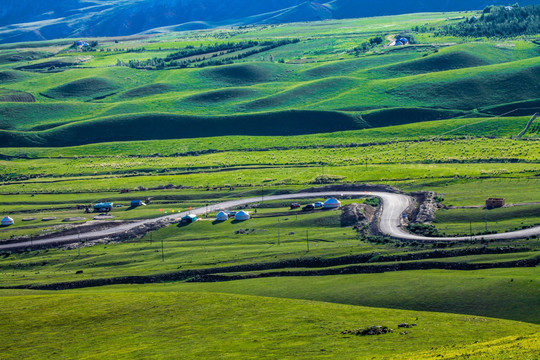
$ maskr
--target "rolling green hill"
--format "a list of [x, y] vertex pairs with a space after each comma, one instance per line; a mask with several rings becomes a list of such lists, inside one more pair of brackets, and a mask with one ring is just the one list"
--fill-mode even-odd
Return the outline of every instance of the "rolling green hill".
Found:
[[[218, 357], [228, 359], [253, 357], [273, 359], [293, 357], [297, 359], [332, 358], [396, 358], [409, 359], [470, 354], [477, 358], [505, 357], [510, 354], [524, 359], [533, 356], [537, 352], [538, 326], [530, 324], [472, 316], [358, 307], [317, 302], [207, 293], [178, 293], [149, 288], [134, 293], [129, 289], [104, 288], [100, 291], [81, 291], [50, 294], [23, 292], [2, 292], [4, 326], [1, 335], [0, 355], [5, 359], [26, 358], [39, 359], [54, 355], [59, 357], [120, 358], [146, 357], [175, 358], [181, 354], [182, 358], [189, 359]], [[348, 330], [362, 329], [375, 325], [388, 326], [396, 330], [392, 333], [376, 336], [359, 336], [344, 334]], [[403, 336], [397, 326], [401, 323], [417, 323]], [[82, 312], [81, 304], [93, 304]]]
[[[483, 108], [491, 114], [518, 106], [536, 104], [530, 101], [538, 96], [538, 46], [522, 40], [499, 43], [489, 41], [440, 46], [433, 44], [398, 49], [382, 47], [359, 57], [349, 55], [337, 60], [332, 55], [334, 44], [317, 55], [308, 55], [309, 61], [282, 60], [271, 62], [265, 57], [223, 66], [152, 71], [106, 66], [88, 69], [83, 64], [116, 55], [130, 56], [130, 52], [109, 54], [110, 47], [105, 41], [101, 52], [92, 52], [81, 62], [72, 62], [72, 66], [48, 74], [13, 70], [21, 65], [17, 62], [4, 65], [0, 71], [3, 87], [0, 105], [3, 146], [53, 146], [87, 144], [91, 142], [163, 139], [167, 138], [230, 135], [289, 135], [357, 129], [453, 118], [472, 115], [471, 110]], [[262, 126], [252, 130], [245, 121], [241, 127], [223, 125], [261, 112], [254, 117], [259, 124], [279, 118], [280, 130]], [[315, 118], [307, 130], [302, 124], [307, 124], [307, 110], [316, 110], [337, 119], [325, 125]], [[320, 43], [311, 38], [302, 38], [299, 43], [289, 45], [306, 54], [311, 54]], [[136, 131], [133, 125], [145, 122], [156, 124], [155, 119], [169, 119], [149, 131]], [[186, 122], [204, 123], [205, 134], [187, 126]], [[337, 39], [342, 49], [355, 44], [350, 40]], [[32, 61], [25, 67], [51, 62], [46, 59]], [[82, 57], [63, 53], [60, 58]], [[13, 101], [37, 101], [32, 104], [17, 103]], [[144, 51], [132, 54], [145, 58]], [[340, 120], [348, 117], [354, 120], [344, 123]], [[361, 112], [346, 115], [341, 111]], [[303, 110], [293, 116], [291, 110]], [[243, 36], [255, 36], [257, 31]]]
[[83, 121], [61, 126], [48, 130], [33, 132], [20, 132], [0, 131], [0, 140], [4, 146], [16, 147], [21, 146], [70, 146], [113, 141], [130, 141], [154, 139], [191, 138], [230, 135], [281, 135], [288, 136], [315, 133], [360, 129], [369, 126], [357, 115], [338, 112], [311, 111], [289, 111], [246, 115], [205, 117], [158, 114], [138, 114], [105, 118], [88, 121]]
[[[513, 59], [508, 53], [505, 62], [497, 63], [498, 48], [485, 44], [448, 47], [439, 52], [421, 58], [385, 53], [352, 60], [333, 61], [325, 65], [274, 64], [257, 62], [197, 69], [158, 71], [140, 74], [142, 70], [102, 68], [93, 76], [85, 69], [76, 68], [47, 76], [34, 74], [22, 77], [10, 70], [4, 71], [8, 79], [0, 99], [0, 113], [4, 114], [0, 123], [4, 146], [71, 146], [95, 142], [145, 140], [227, 135], [292, 135], [338, 131], [471, 116], [471, 110], [483, 108], [489, 113], [536, 104], [529, 99], [538, 97], [538, 79], [540, 75], [537, 58], [532, 56], [530, 47], [525, 45], [525, 50], [506, 49], [517, 56]], [[37, 104], [17, 104], [13, 101], [37, 101]], [[279, 126], [261, 125], [278, 119]], [[150, 129], [135, 124], [158, 124]], [[191, 123], [213, 125], [206, 127], [185, 125]], [[324, 115], [336, 120], [323, 122]], [[239, 120], [243, 126], [229, 126]], [[252, 123], [246, 119], [251, 116], [256, 120]], [[341, 111], [356, 112], [347, 114]]]

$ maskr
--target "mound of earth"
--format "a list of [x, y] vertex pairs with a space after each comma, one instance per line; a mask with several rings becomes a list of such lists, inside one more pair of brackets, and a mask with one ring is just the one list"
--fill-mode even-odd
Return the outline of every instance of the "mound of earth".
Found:
[[17, 102], [32, 103], [36, 101], [35, 97], [32, 94], [24, 92], [12, 90], [4, 89], [0, 89], [0, 102]]
[[364, 68], [366, 65], [371, 63], [365, 59], [356, 59], [354, 60], [341, 61], [320, 66], [309, 69], [302, 72], [302, 75], [306, 78], [310, 79], [323, 78], [333, 76], [342, 76], [358, 70]]
[[57, 99], [68, 98], [96, 98], [110, 94], [117, 89], [117, 86], [107, 79], [101, 78], [84, 78], [57, 87], [49, 90], [43, 94], [49, 97]]
[[443, 207], [442, 205], [436, 201], [437, 194], [433, 192], [414, 192], [410, 194], [417, 200], [418, 206], [413, 212], [410, 216], [411, 220], [416, 223], [422, 223], [431, 224], [435, 219], [435, 214], [438, 209]]
[[41, 70], [48, 69], [61, 68], [71, 66], [78, 64], [78, 62], [72, 59], [58, 59], [56, 60], [47, 61], [34, 64], [20, 66], [15, 69], [20, 70]]
[[411, 99], [433, 104], [435, 98], [443, 107], [466, 109], [474, 109], [479, 107], [538, 98], [540, 87], [539, 83], [540, 75], [540, 66], [533, 66], [514, 71], [481, 73], [473, 77], [465, 76], [450, 81], [430, 82], [421, 82], [414, 84], [406, 84], [387, 92], [395, 96], [399, 96], [405, 101]]
[[152, 84], [133, 89], [130, 90], [121, 95], [121, 98], [127, 99], [130, 98], [137, 98], [155, 95], [166, 93], [171, 91], [174, 89], [171, 85], [165, 84]]
[[15, 81], [19, 80], [24, 76], [22, 76], [18, 73], [14, 71], [0, 71], [0, 83]]
[[195, 103], [208, 104], [223, 102], [244, 98], [257, 93], [257, 91], [253, 89], [241, 88], [230, 88], [232, 89], [227, 89], [208, 92], [203, 93], [194, 95], [184, 99]]
[[531, 109], [540, 109], [540, 99], [535, 99], [533, 100], [528, 100], [506, 104], [489, 107], [483, 108], [479, 110], [483, 113], [487, 113], [495, 115], [506, 114], [501, 116], [531, 116]]
[[490, 63], [481, 58], [462, 51], [448, 53], [432, 55], [427, 57], [412, 61], [403, 64], [393, 65], [386, 69], [392, 72], [416, 74], [442, 71], [488, 65]]
[[294, 88], [276, 95], [256, 100], [242, 105], [243, 108], [250, 110], [258, 110], [268, 108], [297, 105], [300, 106], [324, 100], [335, 96], [346, 90], [354, 88], [357, 84], [357, 80], [340, 76], [339, 78], [331, 78], [305, 84]]
[[454, 118], [463, 114], [462, 112], [451, 110], [419, 108], [392, 108], [390, 109], [385, 109], [373, 111], [368, 113], [362, 114], [362, 118], [368, 122], [371, 126], [375, 127], [392, 126], [413, 123], [447, 119]]
[[252, 84], [266, 82], [273, 80], [277, 75], [274, 70], [267, 66], [255, 64], [243, 64], [241, 65], [236, 65], [224, 66], [203, 70], [201, 73], [206, 77], [218, 81], [233, 84]]
[[41, 59], [51, 55], [47, 52], [29, 51], [18, 51], [14, 53], [8, 52], [0, 54], [0, 64], [14, 63], [24, 61], [29, 61]]
[[373, 220], [376, 210], [371, 205], [353, 203], [342, 207], [342, 213], [340, 219], [342, 227], [354, 226], [360, 223], [369, 223]]

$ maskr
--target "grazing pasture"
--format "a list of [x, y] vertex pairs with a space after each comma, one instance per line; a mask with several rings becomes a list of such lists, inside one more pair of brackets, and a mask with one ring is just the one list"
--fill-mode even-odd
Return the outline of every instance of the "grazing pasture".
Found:
[[[29, 248], [0, 252], [0, 358], [136, 358], [376, 358], [508, 358], [533, 359], [539, 351], [538, 238], [486, 241], [445, 242], [401, 241], [379, 235], [376, 226], [380, 203], [369, 196], [340, 198], [342, 205], [361, 204], [357, 220], [344, 224], [342, 209], [305, 211], [290, 208], [291, 203], [265, 201], [267, 195], [294, 193], [328, 185], [345, 190], [358, 184], [389, 185], [402, 192], [433, 192], [414, 195], [417, 202], [403, 220], [404, 226], [418, 218], [420, 203], [433, 210], [433, 221], [417, 221], [416, 229], [452, 235], [508, 231], [540, 224], [540, 164], [539, 119], [530, 118], [540, 110], [540, 51], [538, 35], [498, 38], [444, 36], [440, 30], [482, 14], [468, 13], [430, 13], [359, 19], [208, 29], [180, 32], [164, 31], [137, 37], [86, 39], [94, 45], [84, 51], [73, 45], [76, 39], [0, 45], [0, 218], [10, 216], [16, 223], [0, 228], [0, 244], [31, 241]], [[177, 221], [115, 237], [36, 249], [35, 238], [94, 231], [141, 219], [152, 219], [231, 200], [260, 196], [260, 202], [229, 210], [250, 212], [249, 221], [215, 221], [216, 212], [209, 212], [190, 225]], [[108, 217], [84, 210], [102, 201], [115, 203]], [[507, 207], [485, 211], [485, 200], [490, 197], [505, 197]], [[388, 327], [396, 331], [374, 336], [356, 335], [373, 326]], [[408, 37], [406, 46], [391, 46], [395, 38]], [[327, 199], [294, 199], [302, 206]], [[130, 207], [134, 199], [146, 205]], [[397, 328], [401, 322], [417, 326]]]

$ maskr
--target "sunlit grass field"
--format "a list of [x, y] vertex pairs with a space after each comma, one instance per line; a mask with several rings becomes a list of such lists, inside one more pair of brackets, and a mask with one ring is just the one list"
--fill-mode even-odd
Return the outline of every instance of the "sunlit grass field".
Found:
[[[166, 33], [144, 38], [99, 39], [95, 52], [70, 51], [73, 39], [34, 43], [0, 45], [0, 218], [10, 214], [16, 225], [0, 229], [0, 242], [61, 232], [76, 225], [99, 226], [80, 206], [112, 200], [114, 222], [154, 218], [233, 199], [261, 196], [261, 202], [250, 207], [251, 221], [215, 223], [215, 212], [186, 227], [175, 224], [129, 239], [0, 253], [0, 359], [83, 358], [127, 358], [388, 359], [536, 359], [539, 350], [538, 238], [491, 242], [437, 243], [405, 242], [365, 234], [341, 223], [341, 211], [291, 212], [288, 202], [263, 202], [265, 195], [290, 193], [324, 185], [387, 184], [404, 191], [434, 191], [444, 208], [437, 211], [434, 227], [450, 236], [488, 231], [501, 232], [540, 224], [540, 148], [537, 120], [527, 127], [530, 117], [539, 110], [540, 48], [536, 37], [505, 39], [435, 37], [433, 31], [456, 18], [478, 16], [478, 12], [427, 14]], [[237, 60], [240, 52], [192, 55], [187, 68], [161, 69], [128, 67], [126, 63], [166, 57], [178, 51], [253, 40], [261, 41], [300, 40]], [[397, 331], [379, 336], [359, 336], [341, 333], [374, 325], [389, 326]], [[390, 39], [402, 33], [415, 36], [417, 44], [389, 48]], [[504, 197], [511, 207], [486, 211], [483, 207], [487, 197]], [[384, 42], [362, 53], [354, 49], [378, 35]], [[129, 208], [131, 200], [149, 201], [148, 206]], [[207, 66], [208, 59], [218, 59], [232, 64]], [[342, 199], [344, 205], [364, 202], [366, 198]], [[418, 324], [411, 328], [396, 328], [402, 322]], [[413, 32], [415, 26], [426, 27], [429, 32]], [[321, 199], [297, 199], [304, 205]]]

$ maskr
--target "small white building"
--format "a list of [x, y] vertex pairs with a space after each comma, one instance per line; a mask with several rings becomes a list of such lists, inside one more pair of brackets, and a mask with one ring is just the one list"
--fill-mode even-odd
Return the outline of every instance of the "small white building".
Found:
[[227, 213], [223, 211], [222, 211], [217, 214], [216, 219], [218, 221], [227, 221], [229, 218]]
[[7, 216], [1, 220], [1, 226], [7, 226], [14, 225], [14, 221], [11, 217]]
[[250, 214], [244, 211], [238, 211], [240, 212], [236, 213], [235, 218], [236, 221], [245, 221], [250, 219]]
[[324, 208], [327, 209], [336, 209], [341, 207], [341, 202], [338, 200], [334, 198], [330, 198], [332, 199], [328, 199], [324, 204]]

